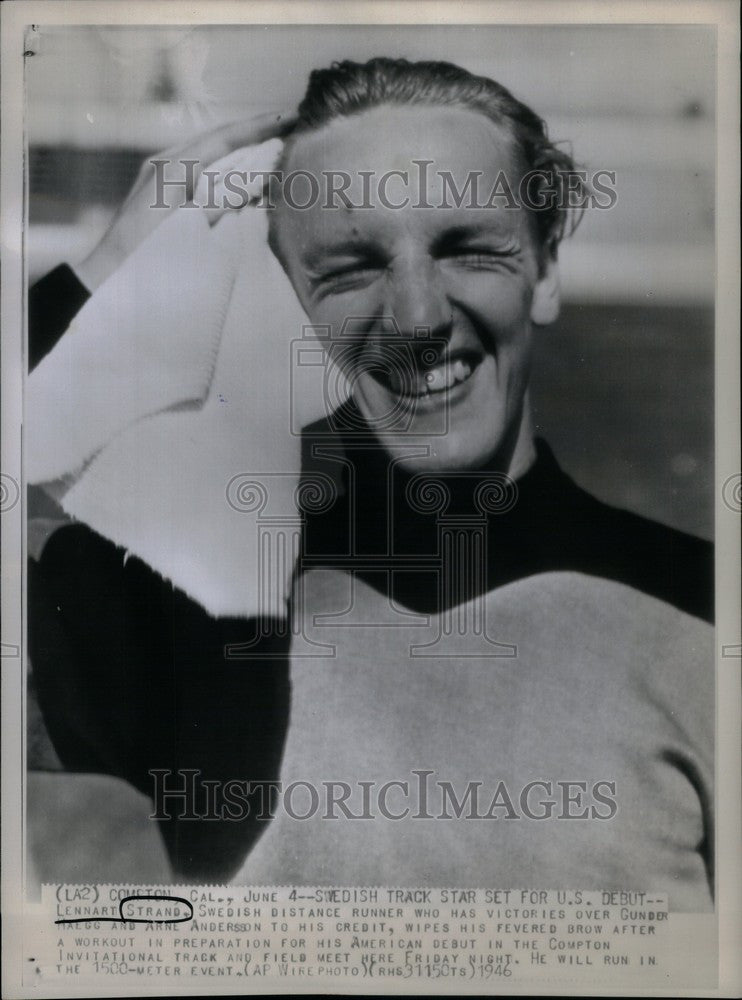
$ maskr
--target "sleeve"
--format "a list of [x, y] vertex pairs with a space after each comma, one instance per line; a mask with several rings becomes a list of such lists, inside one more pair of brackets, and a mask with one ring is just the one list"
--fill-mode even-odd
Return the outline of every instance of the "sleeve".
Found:
[[[277, 778], [288, 719], [290, 631], [280, 622], [266, 636], [252, 617], [216, 617], [140, 559], [80, 521], [56, 529], [29, 568], [29, 646], [39, 707], [55, 753], [66, 771], [107, 775], [125, 780], [149, 797], [155, 792], [153, 769], [164, 774], [167, 819], [158, 821], [175, 872], [188, 881], [224, 882], [236, 871], [264, 827], [251, 809], [241, 821], [207, 819], [206, 781], [219, 791], [229, 782], [269, 782]], [[108, 281], [86, 300], [69, 273], [46, 278], [33, 290], [34, 359], [42, 357], [29, 380], [27, 395], [30, 483], [47, 483], [77, 470], [125, 428], [149, 414], [203, 400], [210, 383], [239, 255], [224, 234], [215, 242], [203, 218], [182, 211], [163, 223]], [[224, 648], [250, 644], [256, 655], [247, 659], [228, 659]], [[188, 774], [195, 775], [195, 803], [183, 800]], [[196, 816], [179, 819], [185, 808]]]
[[29, 372], [33, 370], [54, 347], [66, 330], [74, 317], [90, 297], [90, 293], [68, 264], [61, 264], [38, 281], [30, 288], [28, 300], [29, 360]]
[[[49, 352], [50, 353], [66, 331], [75, 316], [90, 297], [90, 293], [69, 265], [61, 264], [39, 280], [29, 289], [28, 297], [29, 375]], [[28, 488], [28, 522], [27, 529], [29, 554], [37, 559], [50, 535], [69, 520], [49, 493], [31, 484]], [[48, 739], [39, 724], [42, 741]], [[41, 759], [47, 758], [49, 754], [42, 754]]]
[[[239, 821], [209, 819], [204, 781], [216, 782], [216, 813], [220, 814], [220, 794], [228, 782], [272, 782], [278, 778], [289, 713], [289, 631], [277, 624], [273, 635], [258, 634], [258, 621], [245, 618], [214, 618], [149, 567], [80, 523], [57, 530], [37, 563], [31, 563], [29, 582], [29, 644], [36, 694], [52, 744], [65, 771], [104, 774], [123, 779], [152, 799], [158, 788], [167, 817], [158, 823], [175, 872], [190, 880], [223, 882], [237, 871], [265, 823], [255, 819], [262, 790], [255, 791], [251, 810]], [[254, 642], [256, 656], [245, 659], [227, 658], [226, 647]]]
[[[28, 565], [29, 649], [33, 668], [31, 700], [38, 709], [32, 722], [30, 767], [121, 778], [152, 799], [158, 789], [168, 818], [157, 821], [175, 874], [192, 881], [224, 882], [238, 869], [262, 829], [249, 813], [243, 821], [178, 818], [188, 803], [180, 791], [195, 790], [194, 813], [201, 817], [207, 809], [203, 782], [272, 781], [277, 778], [288, 719], [288, 636], [277, 624], [275, 636], [260, 635], [257, 658], [227, 660], [224, 647], [252, 642], [258, 635], [258, 621], [246, 618], [215, 618], [145, 564], [81, 523], [65, 523], [41, 489], [32, 486], [34, 509], [55, 527]], [[91, 295], [66, 263], [43, 277], [29, 289], [29, 370], [35, 369], [55, 348]]]

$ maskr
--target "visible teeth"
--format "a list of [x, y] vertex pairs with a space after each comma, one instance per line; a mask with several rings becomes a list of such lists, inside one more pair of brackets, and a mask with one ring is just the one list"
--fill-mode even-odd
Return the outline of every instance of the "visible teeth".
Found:
[[453, 366], [453, 373], [454, 379], [458, 382], [462, 382], [466, 380], [471, 373], [471, 367], [467, 362], [457, 358]]
[[437, 367], [428, 371], [424, 376], [428, 391], [435, 392], [448, 387], [453, 382], [452, 374], [443, 367]]
[[[436, 366], [418, 374], [414, 381], [412, 390], [415, 395], [422, 396], [432, 393], [441, 392], [451, 388], [456, 384], [466, 381], [472, 373], [472, 367], [466, 360], [457, 359], [452, 363]], [[401, 379], [396, 372], [392, 372], [390, 380], [393, 388], [396, 392], [405, 392]], [[406, 391], [410, 392], [409, 385]]]
[[469, 363], [461, 359], [457, 359], [454, 363], [429, 369], [423, 376], [423, 380], [419, 385], [418, 392], [438, 392], [451, 388], [454, 384], [463, 382], [470, 376], [472, 370]]

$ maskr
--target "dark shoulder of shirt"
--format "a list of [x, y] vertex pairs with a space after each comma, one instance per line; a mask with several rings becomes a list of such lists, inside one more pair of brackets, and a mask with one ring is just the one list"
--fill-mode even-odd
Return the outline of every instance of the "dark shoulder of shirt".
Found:
[[33, 369], [54, 347], [66, 330], [76, 314], [90, 297], [90, 292], [67, 264], [61, 264], [32, 285], [28, 295], [29, 371]]
[[[712, 543], [624, 509], [612, 506], [587, 493], [561, 468], [547, 442], [536, 439], [537, 460], [513, 488], [512, 501], [485, 518], [487, 563], [484, 582], [488, 590], [540, 573], [571, 571], [612, 580], [664, 601], [683, 612], [710, 622], [713, 618], [714, 557]], [[322, 562], [348, 565], [342, 554], [350, 551], [375, 555], [392, 571], [395, 565], [408, 567], [413, 557], [441, 550], [440, 534], [457, 515], [471, 516], [474, 492], [490, 473], [485, 469], [475, 475], [433, 474], [429, 478], [443, 483], [452, 499], [444, 513], [426, 513], [408, 503], [410, 478], [396, 472], [389, 478], [390, 462], [359, 423], [358, 414], [349, 403], [327, 418], [304, 429], [303, 466], [306, 477], [319, 472], [334, 478], [337, 500], [332, 506], [307, 517], [305, 550], [308, 567]], [[443, 610], [433, 573], [392, 573], [394, 597], [416, 611], [427, 613]], [[372, 585], [380, 575], [367, 574]]]
[[569, 569], [621, 583], [672, 605], [690, 615], [712, 623], [714, 612], [714, 550], [710, 542], [627, 510], [604, 503], [580, 487], [559, 467], [545, 442], [539, 442], [539, 453], [549, 465], [554, 479], [554, 494], [567, 506], [556, 520], [555, 530], [543, 532], [540, 537], [544, 547], [544, 556], [532, 554], [535, 564], [542, 560], [551, 564], [550, 568]]

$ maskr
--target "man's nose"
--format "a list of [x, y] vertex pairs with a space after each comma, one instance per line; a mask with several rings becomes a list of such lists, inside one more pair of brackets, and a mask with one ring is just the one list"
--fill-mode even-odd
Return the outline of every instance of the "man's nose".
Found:
[[446, 337], [451, 330], [453, 310], [433, 262], [402, 265], [394, 268], [390, 277], [387, 307], [389, 315], [393, 317], [403, 337], [418, 337], [423, 330], [432, 337]]

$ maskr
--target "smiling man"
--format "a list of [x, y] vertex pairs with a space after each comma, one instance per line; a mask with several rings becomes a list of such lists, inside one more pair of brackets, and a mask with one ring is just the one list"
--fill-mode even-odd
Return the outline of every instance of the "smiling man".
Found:
[[[288, 624], [212, 613], [121, 546], [79, 524], [60, 529], [38, 558], [34, 674], [51, 739], [65, 767], [110, 772], [155, 798], [174, 867], [187, 878], [224, 879], [246, 859], [239, 880], [252, 884], [525, 885], [669, 891], [675, 909], [708, 909], [713, 891], [713, 710], [710, 547], [694, 538], [597, 501], [569, 479], [535, 431], [528, 391], [534, 329], [554, 321], [559, 309], [557, 253], [570, 216], [563, 180], [574, 164], [550, 142], [543, 122], [498, 84], [448, 64], [376, 59], [314, 72], [278, 163], [283, 176], [349, 179], [336, 205], [277, 187], [268, 240], [310, 322], [326, 349], [328, 370], [341, 369], [350, 392], [347, 401], [304, 429], [300, 497], [317, 481], [332, 484], [323, 503], [305, 503]], [[178, 820], [178, 779], [187, 768], [218, 785], [276, 783], [271, 822], [255, 818], [263, 798], [253, 796], [242, 823], [228, 821], [233, 802], [222, 802], [214, 816]], [[95, 649], [110, 648], [107, 616], [124, 628], [116, 707], [101, 695]], [[77, 696], [66, 697], [58, 646], [43, 642], [41, 625], [53, 607], [61, 611]], [[265, 462], [254, 435], [276, 443], [284, 431], [281, 399], [270, 420], [243, 425], [245, 462]], [[147, 719], [136, 725], [136, 754], [115, 734], [122, 704], [133, 710], [144, 686], [148, 693]], [[109, 611], [90, 622], [77, 595], [90, 591], [116, 595]], [[234, 664], [224, 648], [248, 647], [250, 662]], [[486, 199], [465, 197], [475, 175]], [[151, 767], [173, 779], [152, 789]], [[510, 197], [489, 204], [505, 178]], [[202, 558], [193, 538], [183, 538], [184, 551]]]
[[[393, 456], [400, 422], [406, 412], [405, 433], [429, 444], [430, 453], [421, 464], [426, 469], [478, 468], [489, 462], [517, 477], [534, 460], [533, 429], [527, 395], [532, 325], [552, 322], [558, 313], [558, 288], [553, 244], [540, 238], [536, 217], [523, 208], [473, 207], [467, 199], [456, 208], [451, 193], [468, 191], [475, 173], [483, 190], [492, 191], [498, 177], [518, 178], [523, 171], [521, 157], [506, 127], [465, 106], [434, 106], [427, 100], [371, 106], [331, 119], [323, 128], [294, 132], [281, 164], [288, 175], [300, 169], [315, 177], [326, 177], [339, 163], [352, 181], [347, 194], [352, 208], [328, 209], [326, 199], [315, 199], [306, 211], [291, 209], [283, 199], [273, 223], [273, 244], [311, 321], [339, 332], [350, 318], [364, 317], [352, 327], [359, 346], [352, 358], [353, 399], [367, 423], [378, 430], [380, 441]], [[403, 348], [389, 339], [382, 321], [391, 316], [411, 356], [406, 380]], [[393, 173], [405, 182], [404, 195], [392, 201], [382, 180]], [[362, 202], [365, 171], [378, 179], [368, 200]], [[418, 167], [422, 155], [434, 167], [423, 174]], [[423, 362], [428, 337], [434, 353]], [[394, 93], [393, 71], [390, 64], [389, 93]], [[397, 417], [388, 428], [388, 414]]]

